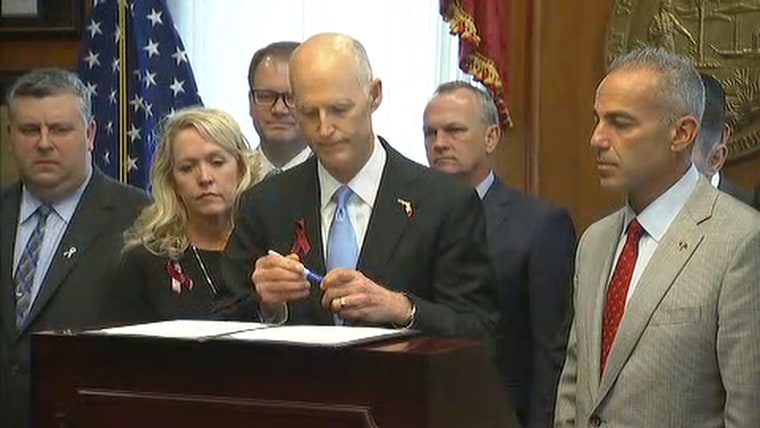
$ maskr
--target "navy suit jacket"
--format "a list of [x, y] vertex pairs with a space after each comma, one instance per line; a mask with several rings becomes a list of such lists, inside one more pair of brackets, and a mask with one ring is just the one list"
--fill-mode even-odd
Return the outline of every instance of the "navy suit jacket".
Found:
[[[20, 329], [16, 328], [13, 271], [13, 257], [21, 196], [21, 183], [15, 183], [3, 189], [0, 195], [0, 294], [0, 427], [22, 428], [29, 425], [29, 401], [30, 338], [32, 332], [53, 329], [81, 329], [99, 324], [107, 276], [115, 264], [122, 246], [122, 232], [131, 225], [141, 209], [148, 201], [147, 195], [141, 190], [118, 183], [95, 170], [63, 235], [49, 267], [40, 290], [33, 303], [25, 325]], [[78, 248], [72, 257], [65, 257], [63, 249]]]
[[502, 341], [499, 351], [499, 365], [518, 417], [525, 427], [552, 427], [557, 384], [562, 367], [571, 317], [572, 278], [576, 237], [574, 226], [567, 211], [548, 202], [522, 193], [506, 186], [497, 177], [483, 198], [487, 221], [488, 247], [495, 273], [501, 321], [499, 331]]
[[[409, 293], [417, 308], [415, 328], [430, 334], [453, 336], [466, 336], [491, 339], [498, 315], [494, 306], [493, 290], [490, 286], [491, 273], [485, 240], [485, 219], [482, 206], [475, 192], [453, 178], [410, 161], [402, 156], [381, 139], [387, 158], [377, 196], [357, 263], [357, 269], [375, 282], [391, 289]], [[255, 262], [271, 248], [286, 255], [294, 245], [300, 221], [304, 226], [310, 249], [302, 258], [303, 263], [319, 273], [325, 273], [325, 259], [322, 245], [317, 157], [312, 157], [302, 164], [262, 182], [244, 194], [236, 218], [236, 227], [228, 243], [223, 270], [227, 283], [252, 287], [251, 276]], [[321, 294], [316, 285], [307, 299], [289, 303], [289, 324], [333, 324], [332, 315], [320, 306]], [[412, 209], [408, 212], [399, 200], [410, 201]]]
[[719, 182], [718, 189], [728, 194], [750, 206], [754, 206], [753, 195], [748, 191], [738, 186], [732, 182], [726, 179], [725, 175], [721, 173], [721, 178]]

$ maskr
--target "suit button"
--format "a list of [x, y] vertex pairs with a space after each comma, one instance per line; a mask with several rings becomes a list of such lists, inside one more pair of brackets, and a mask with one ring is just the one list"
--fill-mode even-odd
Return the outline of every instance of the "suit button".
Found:
[[593, 427], [599, 427], [602, 425], [602, 421], [600, 417], [596, 415], [594, 415], [590, 417], [590, 422]]

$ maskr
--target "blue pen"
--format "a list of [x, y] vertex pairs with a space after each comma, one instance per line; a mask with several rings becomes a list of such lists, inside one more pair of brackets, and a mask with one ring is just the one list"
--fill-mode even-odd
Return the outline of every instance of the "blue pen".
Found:
[[[321, 283], [324, 279], [324, 277], [320, 275], [315, 273], [304, 265], [302, 265], [304, 270], [304, 273], [308, 280], [318, 283]], [[270, 255], [274, 255], [282, 257], [285, 257], [273, 250], [269, 250], [268, 253]]]

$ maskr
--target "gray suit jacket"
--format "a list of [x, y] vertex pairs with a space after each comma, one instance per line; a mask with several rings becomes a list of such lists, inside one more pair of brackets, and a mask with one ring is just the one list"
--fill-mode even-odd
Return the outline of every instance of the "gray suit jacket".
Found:
[[[96, 170], [93, 175], [60, 242], [39, 292], [31, 308], [25, 325], [20, 329], [16, 328], [12, 263], [21, 192], [21, 185], [17, 183], [3, 189], [0, 193], [0, 310], [0, 427], [24, 428], [29, 425], [30, 340], [32, 332], [50, 329], [79, 329], [100, 323], [101, 306], [104, 297], [106, 275], [115, 267], [122, 244], [122, 233], [131, 223], [148, 200], [144, 191], [118, 183]], [[78, 250], [72, 258], [64, 256], [63, 251], [74, 246]]]
[[555, 423], [557, 427], [610, 425], [616, 427], [760, 427], [760, 216], [748, 206], [714, 189], [707, 180], [700, 178], [696, 189], [664, 235], [630, 299], [611, 350], [604, 375], [600, 376], [601, 323], [605, 291], [624, 217], [622, 209], [590, 226], [581, 239], [576, 259], [575, 292], [575, 314], [559, 388]]

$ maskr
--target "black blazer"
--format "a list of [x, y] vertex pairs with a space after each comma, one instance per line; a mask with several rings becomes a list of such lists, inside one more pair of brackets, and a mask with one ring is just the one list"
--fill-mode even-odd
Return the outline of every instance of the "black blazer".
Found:
[[[140, 323], [176, 319], [246, 319], [229, 314], [237, 304], [250, 297], [250, 289], [229, 289], [223, 280], [221, 273], [221, 264], [222, 252], [198, 250], [198, 258], [189, 247], [178, 260], [183, 275], [192, 280], [192, 287], [182, 286], [176, 291], [172, 286], [172, 278], [168, 266], [170, 259], [165, 256], [159, 256], [149, 252], [144, 246], [132, 247], [121, 255], [119, 266], [113, 273], [113, 279], [107, 282], [108, 289], [103, 307], [102, 319], [110, 324]], [[257, 316], [255, 311], [251, 311], [247, 319], [253, 321]], [[201, 262], [206, 269], [204, 274]]]
[[736, 185], [732, 182], [727, 179], [724, 174], [721, 174], [718, 189], [728, 194], [750, 206], [754, 206], [753, 195], [748, 191]]
[[548, 202], [522, 193], [506, 186], [497, 177], [483, 199], [486, 211], [489, 251], [495, 271], [501, 321], [499, 330], [502, 341], [499, 351], [499, 366], [519, 418], [525, 427], [552, 427], [553, 412], [559, 375], [562, 368], [571, 314], [572, 279], [576, 238], [574, 226], [567, 211]]
[[[104, 294], [104, 279], [117, 260], [122, 241], [122, 232], [133, 222], [140, 210], [148, 201], [147, 195], [141, 190], [118, 183], [96, 169], [56, 250], [41, 288], [31, 308], [26, 324], [20, 332], [15, 325], [15, 306], [12, 265], [21, 194], [21, 183], [15, 183], [3, 189], [0, 195], [0, 223], [2, 230], [0, 237], [0, 381], [0, 427], [25, 427], [29, 425], [29, 384], [30, 336], [32, 332], [50, 329], [79, 329], [99, 324], [100, 307]], [[76, 246], [77, 251], [70, 259], [63, 255], [64, 250]]]
[[[424, 167], [405, 158], [381, 139], [387, 158], [374, 207], [359, 256], [357, 269], [376, 282], [394, 290], [403, 290], [410, 294], [417, 308], [415, 328], [431, 334], [454, 336], [490, 337], [498, 316], [494, 308], [492, 290], [489, 286], [490, 271], [485, 238], [485, 220], [482, 206], [474, 191], [453, 178]], [[236, 227], [228, 244], [223, 271], [228, 283], [251, 285], [251, 276], [255, 260], [271, 249], [287, 254], [293, 246], [299, 221], [304, 224], [310, 247], [302, 262], [319, 273], [325, 273], [325, 265], [321, 235], [319, 188], [316, 157], [312, 157], [299, 166], [266, 180], [248, 191], [242, 199], [236, 219]], [[315, 286], [309, 298], [289, 305], [290, 311], [289, 324], [332, 324], [332, 316], [320, 307], [321, 292]], [[407, 212], [399, 200], [411, 202], [411, 211]]]

